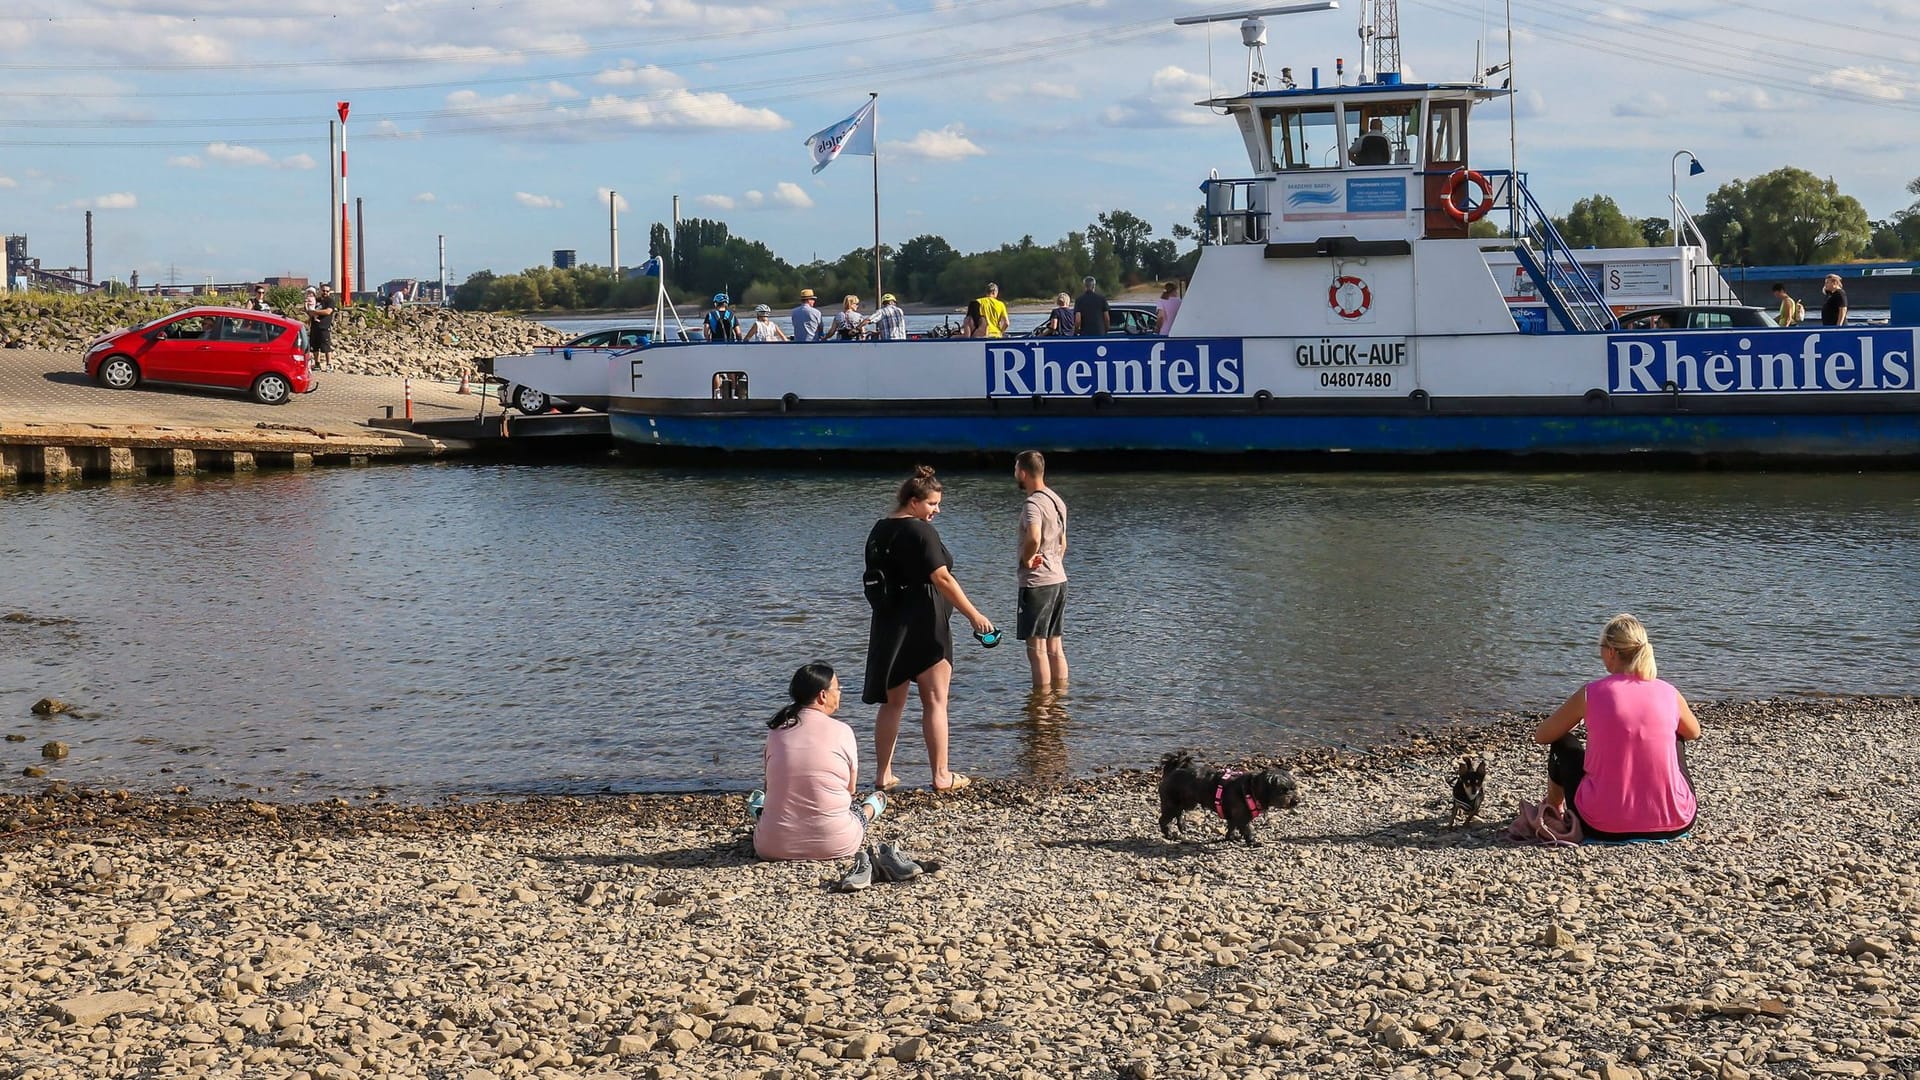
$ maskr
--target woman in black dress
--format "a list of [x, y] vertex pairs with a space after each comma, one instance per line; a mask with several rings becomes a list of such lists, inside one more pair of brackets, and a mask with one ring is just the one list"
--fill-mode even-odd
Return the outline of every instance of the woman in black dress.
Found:
[[880, 706], [876, 726], [877, 787], [889, 791], [899, 783], [891, 765], [911, 683], [917, 686], [922, 708], [922, 726], [936, 790], [949, 791], [965, 787], [971, 780], [948, 769], [948, 698], [952, 669], [952, 639], [948, 621], [957, 607], [978, 634], [992, 630], [992, 623], [972, 605], [951, 573], [953, 559], [931, 522], [940, 509], [942, 486], [931, 467], [921, 466], [898, 489], [896, 511], [875, 524], [866, 543], [866, 566], [884, 572], [888, 595], [885, 602], [877, 605], [872, 619], [862, 701]]

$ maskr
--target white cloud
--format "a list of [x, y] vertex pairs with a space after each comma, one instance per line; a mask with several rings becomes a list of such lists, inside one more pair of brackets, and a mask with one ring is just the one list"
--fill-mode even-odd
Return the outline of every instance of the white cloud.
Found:
[[776, 187], [771, 200], [776, 205], [796, 209], [812, 208], [814, 203], [804, 190], [794, 183], [782, 181]]
[[411, 201], [416, 203], [427, 204], [437, 203], [438, 199], [434, 192], [421, 192], [413, 195]]
[[598, 72], [592, 79], [596, 83], [605, 86], [641, 87], [657, 89], [676, 89], [685, 87], [685, 81], [677, 75], [656, 65], [639, 65], [629, 60], [622, 60], [618, 66]]
[[729, 196], [717, 194], [704, 194], [695, 197], [694, 202], [704, 208], [723, 211], [734, 209], [736, 205], [736, 200]]
[[190, 154], [170, 156], [165, 163], [170, 167], [199, 169], [204, 164], [198, 156]]
[[421, 138], [421, 133], [416, 130], [404, 130], [393, 120], [381, 120], [374, 126], [374, 134], [380, 138], [402, 140], [415, 140]]
[[571, 110], [560, 110], [563, 114], [608, 121], [630, 129], [757, 131], [774, 131], [791, 127], [790, 122], [772, 110], [741, 105], [722, 92], [701, 93], [678, 89], [642, 98], [627, 98], [611, 95], [593, 98], [582, 112], [576, 114]]
[[137, 198], [133, 193], [121, 192], [76, 200], [56, 207], [60, 210], [82, 210], [86, 209], [103, 210], [132, 209], [137, 208]]
[[[268, 153], [257, 148], [223, 142], [217, 142], [206, 145], [204, 152], [207, 160], [217, 163], [242, 167], [268, 167], [301, 170], [309, 170], [317, 167], [317, 161], [309, 154], [301, 153], [276, 160]], [[198, 168], [201, 160], [191, 154], [169, 160], [170, 165]]]
[[909, 157], [935, 161], [956, 161], [983, 155], [987, 152], [969, 138], [960, 124], [952, 124], [938, 131], [922, 130], [910, 140], [888, 145], [890, 151]]
[[615, 208], [620, 212], [626, 212], [631, 208], [627, 199], [624, 195], [617, 195], [612, 189], [605, 187], [598, 187], [595, 189], [597, 202], [604, 206], [607, 202], [610, 195], [615, 197]]
[[1044, 80], [1038, 80], [1028, 83], [998, 83], [987, 90], [986, 95], [989, 100], [999, 103], [1010, 101], [1029, 101], [1035, 99], [1078, 100], [1081, 95], [1078, 87], [1067, 83]]
[[764, 193], [758, 190], [748, 190], [743, 197], [743, 202], [747, 207], [756, 209], [762, 207], [766, 201], [766, 197]]
[[1879, 100], [1894, 101], [1907, 99], [1913, 83], [1898, 78], [1893, 70], [1885, 67], [1845, 67], [1810, 79], [1813, 84]]
[[1718, 110], [1732, 112], [1768, 112], [1781, 111], [1792, 107], [1769, 94], [1766, 90], [1756, 87], [1744, 87], [1731, 89], [1713, 89], [1708, 91], [1707, 98]]
[[1618, 117], [1639, 118], [1655, 118], [1669, 116], [1672, 111], [1672, 105], [1665, 95], [1652, 91], [1648, 91], [1628, 100], [1617, 102], [1612, 106], [1611, 114]]
[[0, 189], [12, 189], [18, 187], [18, 183], [10, 177], [4, 175], [0, 175]]
[[262, 166], [271, 165], [273, 159], [266, 152], [256, 148], [222, 142], [214, 142], [205, 147], [206, 158], [219, 163], [243, 166]]
[[1206, 77], [1168, 64], [1156, 70], [1149, 79], [1149, 91], [1125, 99], [1103, 110], [1099, 118], [1103, 124], [1116, 127], [1149, 128], [1210, 125], [1218, 122], [1218, 118], [1191, 103], [1207, 97], [1213, 92]]
[[515, 192], [514, 197], [517, 202], [526, 207], [546, 209], [563, 207], [563, 203], [558, 200], [548, 196], [523, 192]]

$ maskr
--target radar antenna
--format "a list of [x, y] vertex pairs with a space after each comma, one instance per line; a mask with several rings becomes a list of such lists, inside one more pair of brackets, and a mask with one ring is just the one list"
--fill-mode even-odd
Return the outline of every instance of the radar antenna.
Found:
[[[1338, 0], [1315, 0], [1313, 2], [1178, 18], [1173, 21], [1180, 26], [1208, 24], [1241, 20], [1240, 29], [1243, 43], [1249, 51], [1247, 71], [1248, 93], [1266, 89], [1268, 82], [1264, 53], [1264, 48], [1268, 42], [1265, 17], [1338, 9]], [[1394, 52], [1397, 58], [1397, 39]], [[1285, 88], [1292, 88], [1290, 80]]]

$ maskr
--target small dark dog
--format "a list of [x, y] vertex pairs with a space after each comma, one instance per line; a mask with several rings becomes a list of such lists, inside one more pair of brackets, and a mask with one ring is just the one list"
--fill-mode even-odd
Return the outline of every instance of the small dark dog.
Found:
[[1173, 826], [1184, 811], [1198, 808], [1212, 812], [1225, 819], [1227, 840], [1238, 834], [1247, 845], [1257, 844], [1250, 830], [1254, 817], [1273, 809], [1292, 809], [1298, 804], [1297, 785], [1291, 774], [1275, 768], [1253, 773], [1235, 774], [1198, 766], [1189, 752], [1170, 753], [1163, 758], [1159, 784], [1160, 828], [1166, 839], [1177, 839]]
[[1459, 763], [1456, 777], [1453, 783], [1450, 827], [1457, 827], [1478, 817], [1482, 804], [1486, 767], [1484, 758], [1465, 757]]

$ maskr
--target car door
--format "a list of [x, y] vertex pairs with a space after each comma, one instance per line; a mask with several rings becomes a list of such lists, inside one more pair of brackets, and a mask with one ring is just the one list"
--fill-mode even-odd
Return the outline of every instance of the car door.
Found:
[[224, 316], [219, 319], [218, 337], [213, 352], [215, 360], [211, 374], [215, 385], [236, 388], [249, 388], [256, 376], [268, 368], [269, 343], [279, 336], [284, 328], [266, 321], [239, 316]]
[[139, 359], [144, 377], [160, 381], [185, 382], [202, 382], [211, 360], [212, 343], [207, 339], [213, 331], [213, 318], [203, 315], [187, 315], [156, 327], [152, 333], [151, 343]]

